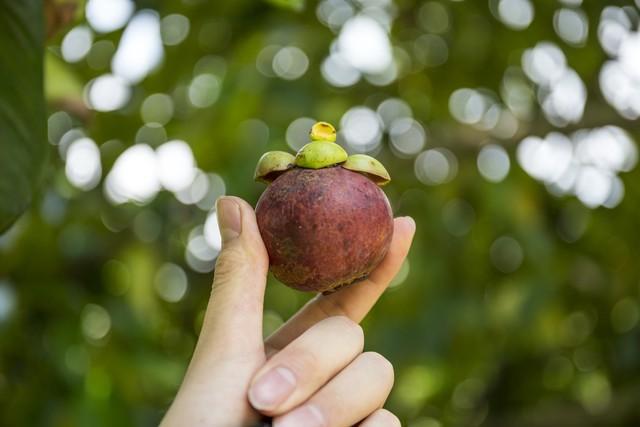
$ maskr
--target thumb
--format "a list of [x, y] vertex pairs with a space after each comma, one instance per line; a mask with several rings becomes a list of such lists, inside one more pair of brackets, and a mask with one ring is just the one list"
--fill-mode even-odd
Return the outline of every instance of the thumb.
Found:
[[[211, 295], [206, 311], [201, 332], [190, 364], [177, 397], [165, 419], [165, 425], [203, 425], [210, 421], [215, 425], [228, 425], [216, 420], [250, 419], [252, 412], [246, 397], [246, 389], [253, 374], [264, 361], [265, 357], [262, 336], [262, 309], [268, 266], [268, 256], [260, 236], [254, 212], [250, 205], [237, 197], [223, 197], [216, 202], [216, 209], [222, 240], [222, 249], [217, 260]], [[220, 413], [216, 406], [225, 405], [225, 413]]]
[[253, 209], [248, 203], [238, 197], [221, 197], [216, 204], [216, 210], [222, 241], [222, 249], [217, 259], [211, 296], [206, 312], [201, 333], [196, 352], [214, 353], [218, 355], [230, 356], [234, 354], [243, 354], [262, 349], [262, 320], [264, 296], [268, 266], [268, 256], [260, 235]]

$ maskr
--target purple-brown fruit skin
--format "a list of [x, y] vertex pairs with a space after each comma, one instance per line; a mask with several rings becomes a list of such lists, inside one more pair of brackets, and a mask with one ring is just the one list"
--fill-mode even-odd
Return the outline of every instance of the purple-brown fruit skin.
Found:
[[393, 232], [393, 215], [386, 195], [373, 181], [359, 173], [336, 166], [317, 170], [296, 168], [286, 172], [273, 181], [261, 196], [256, 207], [257, 222], [270, 259], [270, 268], [275, 277], [288, 286], [303, 291], [329, 292], [365, 277], [381, 262], [388, 250]]

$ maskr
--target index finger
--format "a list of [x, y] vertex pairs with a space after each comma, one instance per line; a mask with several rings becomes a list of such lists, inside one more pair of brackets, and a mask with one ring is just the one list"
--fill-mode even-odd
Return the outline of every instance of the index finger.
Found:
[[346, 316], [359, 323], [373, 306], [398, 272], [409, 250], [415, 231], [415, 223], [411, 217], [403, 217], [394, 219], [394, 233], [388, 253], [379, 266], [363, 281], [357, 284], [328, 295], [318, 295], [309, 302], [280, 328], [265, 340], [265, 345], [267, 353], [281, 349], [317, 322], [331, 316]]

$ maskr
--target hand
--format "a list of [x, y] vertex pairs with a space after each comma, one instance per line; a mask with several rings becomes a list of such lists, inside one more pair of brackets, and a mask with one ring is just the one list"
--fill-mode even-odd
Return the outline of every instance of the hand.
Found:
[[400, 426], [398, 419], [382, 407], [393, 385], [393, 367], [383, 356], [372, 352], [362, 353], [364, 340], [362, 329], [358, 324], [375, 303], [399, 269], [408, 251], [415, 229], [414, 221], [408, 217], [395, 219], [394, 235], [388, 255], [367, 280], [329, 295], [318, 295], [264, 342], [262, 332], [263, 301], [268, 269], [268, 256], [261, 239], [252, 208], [238, 197], [224, 197], [216, 204], [223, 245], [216, 266], [212, 292], [194, 354], [180, 389], [161, 426], [193, 426], [234, 427], [255, 425], [262, 414], [273, 417], [275, 427], [321, 427], [348, 426], [361, 422], [361, 426]]

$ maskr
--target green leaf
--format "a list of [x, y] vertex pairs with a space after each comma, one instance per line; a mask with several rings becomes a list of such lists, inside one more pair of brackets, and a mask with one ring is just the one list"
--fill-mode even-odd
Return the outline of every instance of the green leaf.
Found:
[[46, 131], [46, 118], [43, 88], [44, 21], [42, 0], [0, 0], [0, 232], [5, 231], [27, 207], [31, 201], [33, 191], [41, 179], [47, 154]]
[[275, 6], [283, 8], [292, 10], [298, 12], [304, 10], [305, 4], [305, 0], [265, 0], [269, 3]]

